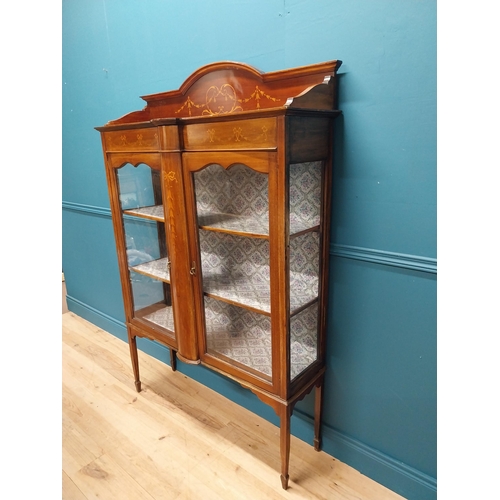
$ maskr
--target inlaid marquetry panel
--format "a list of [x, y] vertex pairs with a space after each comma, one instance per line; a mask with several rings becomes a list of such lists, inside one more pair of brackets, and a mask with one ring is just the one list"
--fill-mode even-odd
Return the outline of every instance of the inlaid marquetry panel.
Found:
[[150, 128], [123, 130], [105, 132], [104, 134], [105, 146], [107, 151], [127, 151], [131, 152], [136, 151], [148, 151], [159, 150], [160, 143], [156, 126]]
[[186, 125], [183, 132], [185, 150], [195, 150], [258, 149], [260, 150], [268, 148], [274, 149], [277, 145], [276, 128], [276, 118], [259, 118], [261, 119], [242, 120], [213, 123], [198, 123]]

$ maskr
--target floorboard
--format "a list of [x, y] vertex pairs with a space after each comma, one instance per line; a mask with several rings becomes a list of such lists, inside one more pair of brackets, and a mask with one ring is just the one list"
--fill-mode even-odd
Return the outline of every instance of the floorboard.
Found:
[[63, 418], [62, 427], [62, 499], [67, 500], [99, 499], [104, 500], [124, 500], [253, 499], [402, 500], [400, 496], [325, 453], [314, 451], [313, 447], [291, 436], [290, 485], [287, 491], [282, 490], [280, 481], [279, 432], [277, 427], [219, 394], [178, 372], [172, 372], [170, 367], [139, 351], [142, 386], [141, 394], [135, 391], [128, 347], [126, 343], [70, 312], [63, 313], [62, 397]]

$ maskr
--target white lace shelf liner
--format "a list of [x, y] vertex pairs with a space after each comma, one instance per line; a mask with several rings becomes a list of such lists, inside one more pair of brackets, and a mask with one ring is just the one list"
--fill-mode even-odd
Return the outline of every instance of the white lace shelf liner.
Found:
[[[268, 217], [247, 216], [225, 213], [214, 213], [204, 212], [198, 214], [198, 224], [200, 229], [237, 233], [243, 235], [264, 238], [269, 238], [269, 221]], [[314, 219], [309, 223], [291, 218], [290, 223], [290, 236], [310, 230], [314, 231], [319, 229], [319, 220]]]
[[141, 264], [130, 268], [131, 270], [146, 276], [163, 281], [170, 284], [170, 272], [168, 268], [168, 257], [163, 258], [147, 262]]
[[175, 331], [174, 326], [173, 310], [171, 306], [164, 305], [153, 311], [149, 313], [143, 314], [139, 311], [136, 312], [136, 315], [142, 319], [144, 319], [159, 326], [164, 329], [168, 330], [173, 333]]
[[163, 205], [154, 205], [156, 206], [140, 207], [142, 208], [130, 209], [124, 210], [124, 214], [130, 215], [155, 221], [164, 222], [164, 214]]
[[[271, 323], [269, 318], [250, 311], [216, 301], [206, 296], [205, 301], [206, 333], [208, 350], [226, 357], [265, 375], [271, 378], [272, 372]], [[295, 316], [291, 323], [291, 379], [293, 379], [317, 359], [317, 304], [314, 304]]]
[[[270, 303], [270, 288], [269, 281], [256, 280], [244, 275], [234, 276], [211, 275], [204, 274], [203, 279], [203, 285], [204, 293], [214, 298], [219, 298], [239, 306], [251, 309], [263, 314], [270, 315], [271, 308]], [[294, 272], [290, 272], [290, 314], [292, 315], [306, 305], [314, 300], [318, 297], [318, 277], [308, 275]]]

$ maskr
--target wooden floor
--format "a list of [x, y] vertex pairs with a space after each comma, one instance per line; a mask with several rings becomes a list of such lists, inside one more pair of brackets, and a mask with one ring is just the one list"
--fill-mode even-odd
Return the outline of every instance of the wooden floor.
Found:
[[103, 500], [180, 499], [304, 499], [395, 500], [401, 497], [323, 452], [315, 452], [313, 447], [291, 436], [290, 485], [287, 491], [282, 490], [280, 481], [279, 432], [277, 427], [178, 372], [172, 372], [170, 367], [143, 353], [139, 353], [143, 391], [135, 392], [127, 344], [70, 312], [63, 315], [63, 375], [62, 399], [63, 403], [62, 496], [64, 500], [98, 499]]

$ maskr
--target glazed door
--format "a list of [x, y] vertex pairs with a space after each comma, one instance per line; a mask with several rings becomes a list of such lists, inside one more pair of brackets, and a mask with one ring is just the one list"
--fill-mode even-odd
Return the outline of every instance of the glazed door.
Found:
[[[273, 195], [273, 175], [270, 182], [269, 168], [271, 155], [267, 154], [237, 158], [227, 153], [205, 155], [193, 153], [182, 156], [185, 172], [185, 183], [188, 187], [191, 212], [193, 250], [192, 257], [193, 274], [196, 273], [201, 356], [202, 361], [265, 388], [272, 386], [277, 372], [276, 352], [279, 345], [278, 336], [272, 334], [275, 320], [272, 319], [274, 279], [270, 235], [270, 199]], [[212, 157], [214, 161], [207, 163], [207, 156]]]
[[158, 338], [169, 345], [175, 345], [175, 326], [172, 303], [169, 254], [165, 229], [165, 221], [159, 160], [155, 154], [148, 163], [143, 162], [125, 163], [114, 169], [117, 198], [115, 202], [119, 208], [116, 212], [120, 214], [119, 228], [117, 241], [122, 243], [119, 247], [119, 255], [125, 263], [122, 267], [122, 282], [127, 290], [126, 299], [127, 321], [149, 333], [152, 338]]

